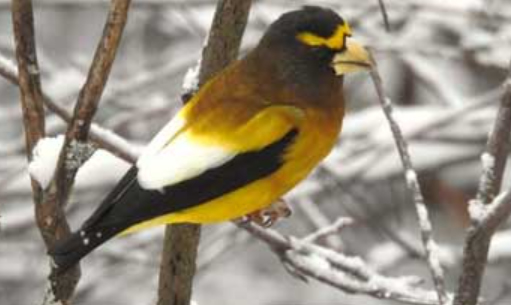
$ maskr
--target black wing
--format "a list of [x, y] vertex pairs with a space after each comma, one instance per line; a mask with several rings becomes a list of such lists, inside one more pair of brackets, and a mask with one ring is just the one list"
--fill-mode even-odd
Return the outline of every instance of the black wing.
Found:
[[99, 207], [83, 225], [81, 229], [69, 238], [60, 243], [52, 250], [51, 254], [60, 270], [65, 270], [77, 263], [80, 259], [102, 243], [119, 233], [134, 225], [163, 215], [197, 206], [242, 187], [252, 182], [268, 176], [278, 170], [283, 165], [282, 155], [298, 134], [297, 130], [293, 129], [279, 140], [258, 151], [248, 152], [238, 155], [219, 167], [210, 169], [195, 177], [166, 187], [161, 191], [144, 189], [138, 184], [136, 166], [131, 167], [109, 195], [105, 198]]

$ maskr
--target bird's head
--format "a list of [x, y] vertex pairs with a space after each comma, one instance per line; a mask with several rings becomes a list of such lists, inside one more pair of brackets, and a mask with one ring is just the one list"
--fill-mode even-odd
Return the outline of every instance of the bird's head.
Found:
[[285, 56], [277, 57], [275, 64], [290, 66], [300, 74], [308, 73], [314, 76], [323, 76], [329, 74], [338, 76], [353, 72], [370, 69], [371, 63], [370, 57], [366, 49], [351, 38], [352, 32], [348, 23], [332, 10], [313, 6], [306, 6], [301, 9], [284, 14], [272, 24], [261, 40], [258, 48], [279, 54], [285, 54]]

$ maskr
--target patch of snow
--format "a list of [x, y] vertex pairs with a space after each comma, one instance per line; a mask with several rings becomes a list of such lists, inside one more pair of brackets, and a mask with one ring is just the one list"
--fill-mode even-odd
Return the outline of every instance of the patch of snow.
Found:
[[33, 75], [35, 75], [39, 74], [39, 70], [37, 66], [34, 64], [29, 64], [27, 68], [29, 73]]
[[12, 60], [2, 55], [0, 55], [0, 67], [2, 67], [6, 70], [17, 74], [17, 68], [16, 63]]
[[58, 159], [64, 140], [64, 135], [59, 135], [56, 137], [49, 137], [41, 139], [38, 141], [33, 151], [33, 159], [28, 166], [29, 175], [40, 184], [42, 188], [46, 188], [49, 184], [54, 174]]
[[486, 171], [492, 171], [495, 165], [495, 157], [491, 154], [488, 152], [484, 152], [481, 156], [481, 160], [483, 168]]
[[511, 257], [511, 230], [506, 230], [508, 231], [498, 232], [493, 236], [489, 252], [489, 261], [493, 262], [505, 260], [509, 260]]
[[408, 185], [413, 185], [419, 183], [416, 181], [418, 181], [416, 172], [412, 169], [408, 169], [407, 171], [406, 169], [406, 175], [405, 173], [406, 180]]
[[43, 302], [43, 305], [61, 305], [63, 304], [62, 301], [56, 299], [54, 292], [52, 287], [53, 285], [51, 281], [48, 281]]
[[430, 267], [433, 271], [434, 274], [439, 275], [443, 277], [444, 272], [439, 259], [440, 255], [440, 249], [434, 240], [430, 239], [427, 243], [426, 246], [427, 250], [430, 254], [430, 258], [429, 261]]
[[371, 267], [377, 270], [382, 270], [391, 266], [397, 265], [399, 261], [403, 259], [407, 255], [403, 250], [403, 248], [398, 245], [394, 242], [384, 242], [374, 247], [367, 253], [366, 260]]
[[425, 205], [423, 204], [417, 204], [416, 207], [420, 226], [422, 230], [430, 232], [432, 230], [432, 226], [429, 219], [429, 214], [427, 209]]
[[471, 200], [469, 201], [468, 210], [469, 214], [472, 221], [479, 222], [485, 218], [488, 212], [487, 206], [482, 203], [481, 201], [477, 200]]
[[91, 130], [99, 137], [112, 145], [121, 149], [126, 152], [136, 160], [140, 154], [142, 149], [141, 149], [140, 145], [135, 145], [122, 137], [118, 135], [114, 132], [110, 130], [93, 123], [91, 126]]
[[90, 158], [79, 170], [76, 176], [76, 187], [80, 188], [84, 188], [103, 185], [116, 181], [129, 169], [130, 165], [125, 161], [102, 149], [98, 149]]
[[184, 77], [182, 87], [185, 92], [194, 92], [198, 90], [199, 84], [199, 75], [201, 63], [201, 59], [200, 57], [196, 65], [188, 69]]

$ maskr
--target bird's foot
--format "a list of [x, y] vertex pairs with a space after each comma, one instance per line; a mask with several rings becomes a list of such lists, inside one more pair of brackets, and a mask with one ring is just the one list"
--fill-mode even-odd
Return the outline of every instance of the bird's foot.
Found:
[[280, 219], [289, 217], [293, 213], [289, 205], [283, 199], [279, 199], [279, 200], [267, 207], [268, 208], [261, 209], [246, 215], [244, 220], [253, 222], [261, 226], [266, 228], [270, 227], [274, 224]]

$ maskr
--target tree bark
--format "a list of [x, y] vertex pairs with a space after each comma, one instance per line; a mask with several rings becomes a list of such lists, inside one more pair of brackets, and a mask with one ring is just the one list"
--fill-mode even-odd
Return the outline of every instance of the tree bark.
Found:
[[[470, 205], [489, 206], [499, 193], [509, 151], [511, 128], [511, 66], [510, 64], [507, 78], [504, 83], [504, 91], [495, 121], [486, 146], [485, 154], [487, 158], [491, 158], [488, 165], [483, 163], [483, 172], [480, 179], [477, 197]], [[509, 214], [509, 210], [500, 215], [505, 216], [497, 219], [495, 223], [487, 226], [479, 219], [472, 218], [472, 224], [468, 231], [464, 246], [462, 268], [462, 273], [459, 279], [457, 291], [453, 305], [473, 305], [477, 304], [485, 269], [486, 269], [488, 253], [492, 237], [499, 224], [503, 223]]]
[[[197, 252], [200, 236], [200, 226], [193, 224], [175, 224], [166, 227], [164, 241], [164, 246], [160, 268], [160, 273], [157, 305], [189, 305], [191, 300], [193, 279], [195, 273]], [[203, 50], [199, 76], [199, 85], [202, 85], [236, 58], [247, 22], [252, 0], [219, 0], [206, 46]], [[192, 96], [185, 94], [184, 103]]]

